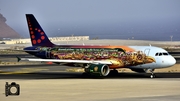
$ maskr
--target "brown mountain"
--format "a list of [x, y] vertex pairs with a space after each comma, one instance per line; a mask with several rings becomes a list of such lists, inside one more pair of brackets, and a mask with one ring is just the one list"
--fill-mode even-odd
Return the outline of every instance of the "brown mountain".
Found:
[[20, 35], [18, 33], [5, 23], [6, 22], [6, 18], [2, 16], [4, 15], [0, 14], [0, 38], [20, 38]]

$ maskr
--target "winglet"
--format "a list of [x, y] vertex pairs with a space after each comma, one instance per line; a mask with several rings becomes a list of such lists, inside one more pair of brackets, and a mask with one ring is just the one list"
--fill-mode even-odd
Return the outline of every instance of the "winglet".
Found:
[[16, 55], [17, 59], [17, 62], [21, 61], [21, 58], [17, 56]]

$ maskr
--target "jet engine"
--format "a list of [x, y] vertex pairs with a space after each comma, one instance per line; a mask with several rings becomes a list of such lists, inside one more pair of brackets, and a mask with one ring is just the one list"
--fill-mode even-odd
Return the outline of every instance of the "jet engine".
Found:
[[100, 76], [107, 76], [109, 74], [110, 70], [108, 65], [100, 64], [91, 64], [87, 67], [89, 68], [85, 68], [85, 72], [93, 75]]

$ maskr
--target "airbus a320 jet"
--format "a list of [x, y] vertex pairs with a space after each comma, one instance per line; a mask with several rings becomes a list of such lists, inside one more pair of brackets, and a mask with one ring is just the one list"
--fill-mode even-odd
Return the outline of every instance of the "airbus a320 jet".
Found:
[[136, 72], [141, 73], [149, 71], [151, 72], [151, 76], [149, 76], [153, 79], [154, 75], [153, 71], [156, 69], [165, 68], [173, 66], [176, 62], [176, 60], [165, 50], [161, 48], [152, 46], [112, 46], [106, 45], [108, 46], [96, 45], [56, 45], [51, 42], [48, 38], [46, 34], [41, 27], [37, 21], [33, 14], [26, 14], [27, 22], [30, 36], [32, 44], [32, 45], [33, 46], [24, 48], [24, 51], [37, 57], [39, 57], [37, 59], [25, 58], [18, 58], [20, 62], [20, 60], [33, 61], [50, 62], [73, 66], [78, 65], [84, 68], [84, 72], [91, 75], [102, 76], [106, 76], [111, 73], [115, 74], [119, 72], [115, 69], [122, 68], [128, 68]]

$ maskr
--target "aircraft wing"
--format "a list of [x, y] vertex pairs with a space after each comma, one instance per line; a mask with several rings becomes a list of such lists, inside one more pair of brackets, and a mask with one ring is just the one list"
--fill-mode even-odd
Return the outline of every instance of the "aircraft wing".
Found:
[[18, 62], [21, 61], [32, 61], [47, 62], [52, 62], [67, 63], [73, 63], [88, 64], [112, 64], [112, 62], [111, 61], [103, 60], [67, 60], [53, 59], [36, 59], [26, 58], [22, 58], [16, 57], [18, 58]]

